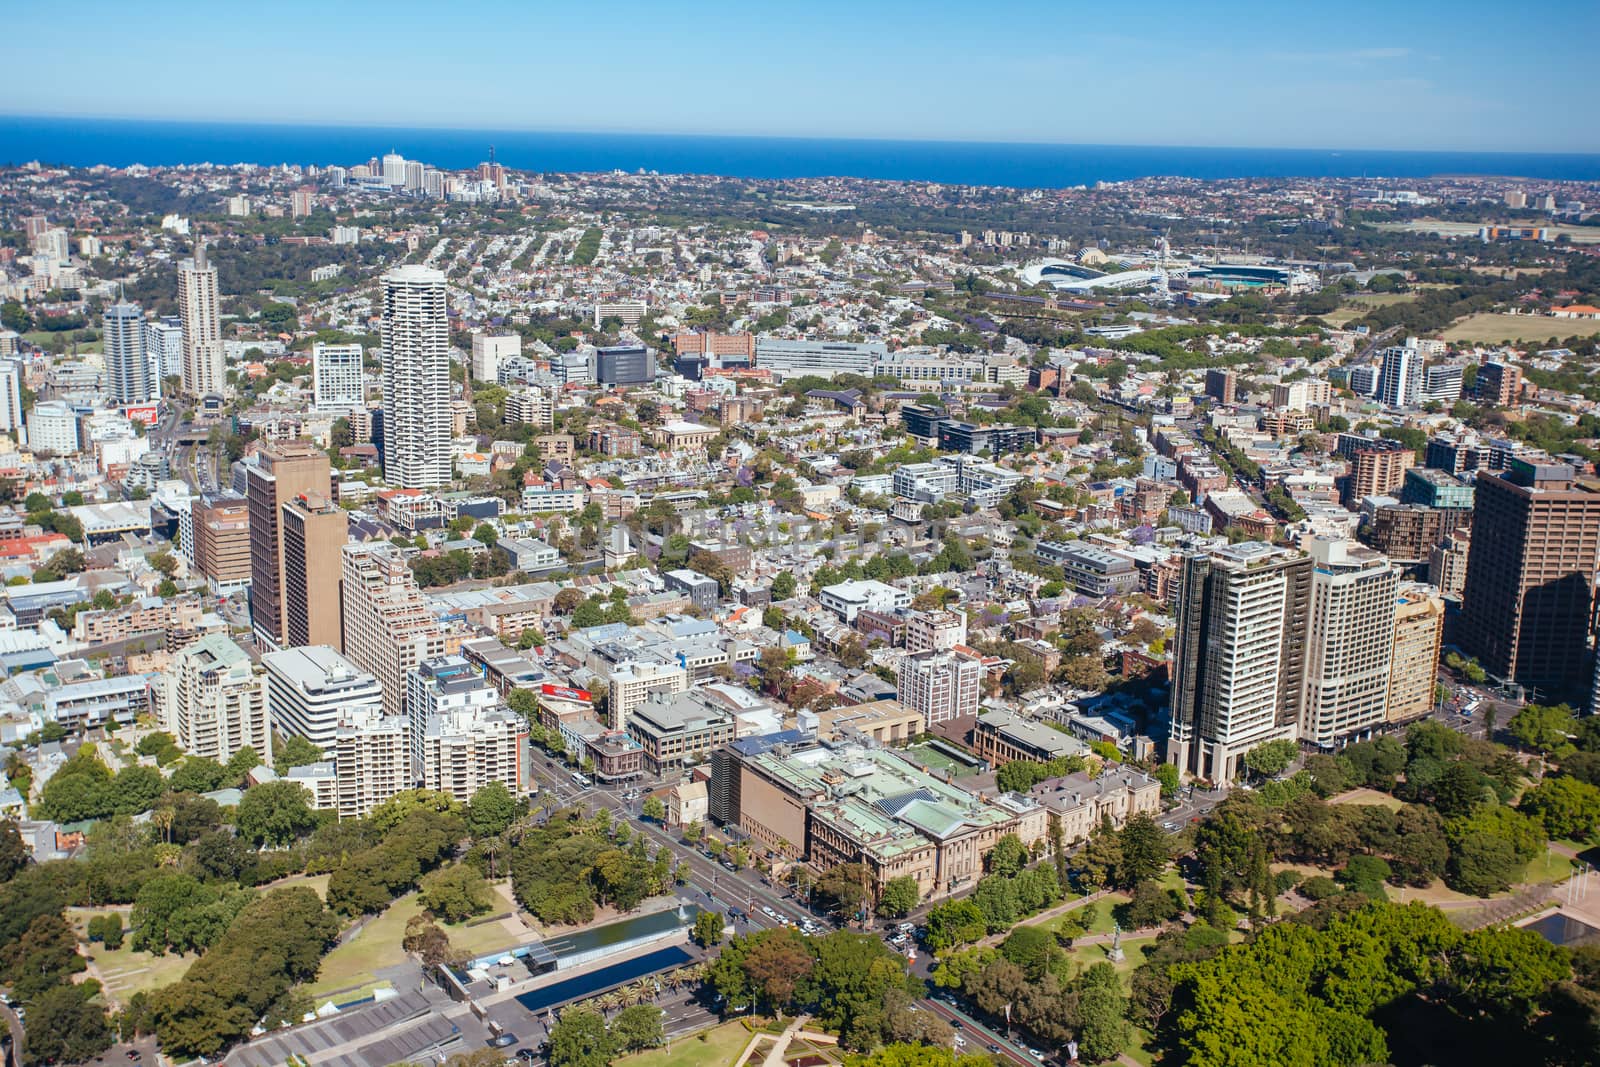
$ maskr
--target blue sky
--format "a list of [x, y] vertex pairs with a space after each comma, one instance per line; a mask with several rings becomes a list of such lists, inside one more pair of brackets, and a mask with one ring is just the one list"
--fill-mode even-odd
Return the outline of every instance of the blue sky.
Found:
[[74, 4], [22, 3], [5, 18], [16, 66], [0, 91], [0, 113], [443, 127], [1133, 144], [1600, 152], [1600, 80], [1593, 43], [1600, 28], [1600, 2], [1486, 3], [1479, 0], [1321, 3], [1133, 0], [943, 3], [939, 0], [776, 3], [461, 0], [451, 3], [280, 0], [247, 5], [187, 0], [82, 0]]

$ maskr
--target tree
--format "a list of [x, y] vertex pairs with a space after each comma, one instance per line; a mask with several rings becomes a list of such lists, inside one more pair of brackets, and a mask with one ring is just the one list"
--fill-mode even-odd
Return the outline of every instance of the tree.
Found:
[[1154, 777], [1161, 783], [1161, 795], [1163, 799], [1172, 799], [1178, 795], [1181, 785], [1181, 772], [1175, 764], [1163, 763], [1157, 765], [1153, 772]]
[[1291, 765], [1298, 754], [1298, 746], [1292, 741], [1285, 738], [1259, 745], [1247, 752], [1243, 760], [1252, 773], [1261, 777], [1274, 777], [1282, 773]]
[[608, 1067], [617, 1054], [616, 1046], [607, 1028], [604, 1017], [597, 1012], [581, 1007], [573, 1007], [564, 1011], [549, 1037], [549, 1067]]
[[295, 735], [274, 746], [274, 770], [281, 775], [293, 768], [323, 761], [326, 757], [320, 748], [305, 738]]
[[466, 954], [457, 950], [452, 944], [447, 933], [435, 921], [430, 911], [415, 914], [408, 920], [402, 946], [406, 951], [417, 954], [425, 967], [454, 966], [465, 962]]
[[294, 984], [314, 979], [322, 956], [337, 935], [338, 925], [314, 890], [302, 886], [274, 891], [248, 905], [228, 927], [225, 934], [176, 982], [149, 995], [150, 1017], [165, 1053], [186, 1058], [202, 1055], [211, 1057], [246, 1036], [259, 1019], [275, 1024], [284, 1013], [273, 1008]]
[[835, 865], [818, 878], [812, 893], [837, 914], [850, 916], [860, 911], [870, 897], [870, 877], [864, 866], [858, 863], [848, 863]]
[[77, 951], [77, 938], [71, 926], [59, 912], [42, 914], [33, 919], [19, 939], [0, 950], [0, 976], [10, 983], [12, 994], [21, 1000], [30, 1000], [51, 987], [69, 980], [70, 976], [86, 969], [86, 961]]
[[498, 532], [492, 524], [483, 521], [477, 525], [473, 531], [472, 538], [492, 549], [498, 542]]
[[1547, 755], [1559, 752], [1570, 747], [1570, 735], [1575, 731], [1576, 725], [1571, 708], [1564, 704], [1552, 706], [1529, 704], [1515, 714], [1507, 723], [1507, 732], [1519, 745]]
[[174, 792], [201, 793], [212, 792], [221, 788], [228, 774], [224, 766], [209, 758], [191, 756], [184, 759], [174, 770], [169, 780], [169, 786]]
[[1147, 813], [1142, 812], [1130, 817], [1119, 834], [1121, 856], [1116, 871], [1116, 882], [1124, 888], [1131, 888], [1157, 877], [1165, 870], [1170, 858], [1165, 836], [1153, 818]]
[[1006, 834], [996, 841], [988, 857], [988, 866], [991, 874], [1008, 877], [1018, 874], [1025, 866], [1029, 857], [1028, 849], [1015, 834]]
[[253, 747], [246, 745], [235, 752], [225, 765], [228, 773], [227, 783], [236, 786], [242, 786], [249, 772], [262, 765], [262, 761], [259, 755]]
[[1159, 925], [1176, 920], [1185, 911], [1185, 902], [1181, 893], [1153, 881], [1145, 881], [1138, 884], [1134, 890], [1132, 898], [1126, 906], [1126, 925], [1132, 929], [1140, 929]]
[[570, 615], [587, 599], [581, 591], [576, 588], [569, 586], [558, 591], [553, 601], [553, 610], [559, 615]]
[[662, 1009], [653, 1004], [641, 1003], [623, 1008], [612, 1021], [610, 1031], [615, 1046], [621, 1051], [631, 1052], [659, 1045], [663, 1039]]
[[721, 942], [725, 924], [724, 916], [720, 913], [702, 909], [697, 915], [692, 930], [692, 938], [704, 948], [710, 948]]
[[1503, 806], [1483, 808], [1468, 817], [1452, 819], [1445, 825], [1451, 853], [1445, 875], [1447, 884], [1459, 891], [1486, 897], [1509, 887], [1527, 863], [1537, 855], [1544, 843], [1542, 824], [1524, 814]]
[[115, 911], [105, 914], [92, 917], [88, 922], [86, 932], [90, 941], [103, 943], [108, 950], [117, 950], [124, 940], [124, 928], [121, 914]]
[[879, 916], [894, 918], [903, 917], [916, 907], [920, 898], [920, 892], [916, 880], [910, 876], [899, 876], [885, 883], [877, 908]]
[[42, 992], [30, 1002], [27, 1024], [26, 1062], [29, 1066], [62, 1063], [86, 1063], [111, 1046], [113, 1038], [104, 1010], [91, 1000], [100, 992], [99, 982], [91, 980], [80, 984], [59, 984]]
[[485, 878], [472, 867], [459, 863], [433, 871], [421, 878], [419, 893], [419, 900], [425, 908], [448, 923], [458, 923], [489, 911], [493, 905], [493, 894]]
[[301, 784], [287, 780], [264, 782], [247, 790], [238, 805], [235, 821], [240, 835], [246, 840], [258, 845], [282, 848], [317, 827], [317, 817], [309, 806], [310, 796]]
[[516, 819], [518, 807], [517, 801], [503, 783], [495, 781], [483, 786], [473, 795], [466, 808], [465, 818], [468, 831], [475, 841], [504, 833]]
[[774, 601], [786, 600], [794, 596], [796, 589], [796, 581], [792, 573], [784, 570], [774, 577], [771, 584], [771, 596]]
[[1112, 963], [1096, 962], [1087, 969], [1079, 982], [1076, 1018], [1081, 1054], [1092, 1062], [1115, 1061], [1132, 1042], [1133, 1036], [1127, 1018], [1127, 1000], [1122, 991], [1121, 980]]
[[1525, 792], [1518, 804], [1519, 810], [1540, 820], [1547, 836], [1553, 839], [1567, 839], [1586, 841], [1600, 829], [1600, 787], [1564, 775], [1545, 779]]
[[29, 856], [29, 851], [21, 835], [16, 820], [3, 818], [0, 822], [0, 883], [9, 881], [26, 866]]
[[943, 902], [934, 906], [929, 910], [925, 922], [924, 938], [929, 948], [935, 952], [980, 940], [988, 933], [986, 916], [970, 898]]
[[802, 937], [790, 929], [785, 928], [761, 937], [744, 957], [743, 967], [751, 987], [765, 1005], [774, 1010], [784, 1010], [791, 1004], [798, 984], [810, 975], [815, 962]]
[[665, 822], [667, 812], [665, 802], [658, 796], [652, 795], [645, 798], [641, 806], [641, 814], [643, 818], [659, 823]]

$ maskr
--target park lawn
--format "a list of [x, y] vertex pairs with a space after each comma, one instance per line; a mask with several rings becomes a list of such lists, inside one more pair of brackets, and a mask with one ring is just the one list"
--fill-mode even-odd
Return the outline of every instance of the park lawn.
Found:
[[1125, 1051], [1125, 1055], [1143, 1067], [1152, 1067], [1155, 1063], [1155, 1053], [1152, 1046], [1156, 1043], [1154, 1037], [1148, 1030], [1134, 1025], [1133, 1030], [1133, 1044]]
[[1560, 319], [1546, 316], [1501, 314], [1484, 312], [1470, 315], [1447, 328], [1440, 336], [1447, 341], [1495, 343], [1503, 341], [1546, 341], [1576, 336], [1585, 337], [1600, 334], [1600, 322], [1589, 320]]
[[1396, 812], [1405, 805], [1401, 800], [1389, 794], [1373, 789], [1362, 787], [1338, 795], [1330, 799], [1329, 804], [1362, 805], [1375, 805], [1384, 807]]
[[754, 1035], [740, 1021], [731, 1021], [708, 1029], [691, 1036], [674, 1040], [670, 1050], [664, 1047], [632, 1054], [615, 1061], [620, 1067], [724, 1067], [734, 1062]]
[[133, 951], [126, 940], [120, 949], [109, 950], [99, 943], [84, 946], [85, 954], [92, 959], [108, 993], [120, 1004], [125, 1004], [135, 993], [152, 991], [178, 981], [198, 956], [171, 954], [156, 956], [144, 951]]
[[[1155, 946], [1156, 937], [1129, 938], [1124, 936], [1122, 943], [1124, 955], [1123, 961], [1112, 963], [1121, 980], [1125, 993], [1131, 989], [1131, 979], [1133, 970], [1146, 961], [1146, 949]], [[1108, 957], [1111, 947], [1109, 943], [1101, 944], [1077, 945], [1067, 951], [1067, 957], [1074, 965], [1085, 969], [1094, 964], [1104, 962], [1111, 963]]]
[[325, 901], [330, 874], [308, 875], [301, 874], [287, 877], [267, 884], [261, 887], [263, 892], [300, 886], [307, 886], [316, 891]]
[[1547, 847], [1545, 854], [1532, 860], [1525, 868], [1520, 880], [1524, 883], [1557, 882], [1566, 881], [1574, 872], [1574, 861], [1562, 853]]
[[[378, 981], [377, 971], [401, 964], [407, 959], [402, 943], [407, 923], [422, 910], [417, 894], [411, 893], [395, 901], [384, 913], [373, 919], [350, 941], [335, 948], [324, 958], [317, 980], [304, 989], [312, 997], [321, 997], [358, 985], [369, 985]], [[515, 940], [499, 922], [484, 922], [479, 925], [443, 925], [454, 947], [475, 956], [511, 946]]]

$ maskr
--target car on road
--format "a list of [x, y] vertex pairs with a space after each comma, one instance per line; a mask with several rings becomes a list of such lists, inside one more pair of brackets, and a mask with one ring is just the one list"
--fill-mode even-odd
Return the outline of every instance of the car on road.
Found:
[[538, 1054], [535, 1050], [526, 1048], [517, 1050], [516, 1058], [530, 1064], [538, 1058]]
[[1002, 1053], [1001, 1047], [995, 1043], [991, 1043], [987, 1049], [990, 1053], [998, 1055]]
[[958, 1030], [964, 1029], [964, 1023], [958, 1019], [952, 1019], [949, 1021], [951, 1028]]
[[1029, 1048], [1027, 1051], [1032, 1057], [1041, 1062], [1045, 1060], [1045, 1054], [1040, 1050]]

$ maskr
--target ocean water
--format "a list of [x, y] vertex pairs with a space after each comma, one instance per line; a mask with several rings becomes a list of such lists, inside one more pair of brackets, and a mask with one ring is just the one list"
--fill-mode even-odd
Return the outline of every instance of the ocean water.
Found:
[[353, 165], [392, 150], [443, 169], [464, 169], [486, 159], [492, 144], [499, 161], [515, 169], [562, 173], [634, 170], [756, 178], [849, 177], [1033, 188], [1054, 188], [1163, 175], [1211, 179], [1255, 177], [1423, 177], [1448, 174], [1504, 175], [1549, 180], [1600, 180], [1600, 155], [1077, 145], [540, 132], [146, 121], [0, 116], [0, 163], [43, 162], [84, 166], [95, 165], [214, 163]]

